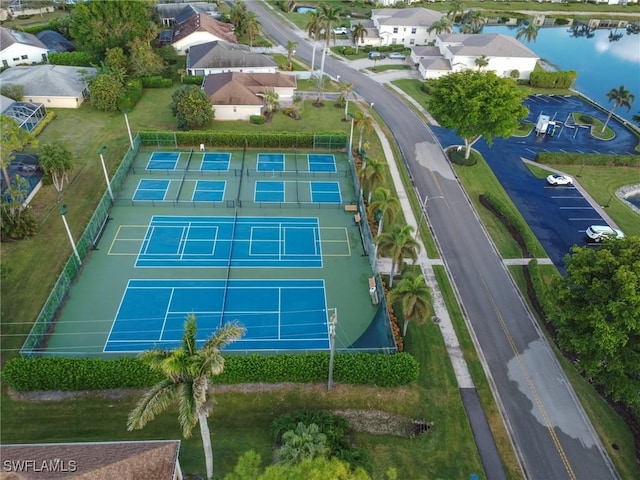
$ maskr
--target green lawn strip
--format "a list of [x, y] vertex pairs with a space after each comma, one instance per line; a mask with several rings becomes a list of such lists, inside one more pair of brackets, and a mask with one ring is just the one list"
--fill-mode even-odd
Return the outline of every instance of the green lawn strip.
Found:
[[[458, 177], [496, 247], [503, 258], [522, 258], [521, 249], [499, 219], [491, 212], [479, 203], [479, 195], [488, 192], [500, 197], [505, 204], [511, 204], [515, 208], [508, 196], [484, 159], [480, 159], [474, 166], [465, 166], [453, 165]], [[531, 252], [540, 257], [547, 257], [541, 245], [538, 252]]]
[[[297, 79], [297, 91], [318, 92], [317, 81], [312, 79]], [[339, 91], [338, 84], [325, 78], [324, 92], [335, 93]], [[315, 59], [319, 62], [320, 60], [319, 58]], [[315, 66], [319, 69], [319, 64]]]
[[425, 83], [423, 81], [414, 79], [402, 79], [390, 82], [404, 92], [413, 99], [426, 110], [428, 106], [428, 95], [421, 90], [421, 86]]
[[487, 380], [480, 360], [458, 303], [457, 298], [450, 283], [444, 267], [435, 265], [433, 269], [449, 315], [452, 321], [458, 340], [478, 394], [504, 467], [508, 477], [515, 480], [521, 478], [521, 471], [507, 431]]
[[[547, 329], [543, 328], [545, 335], [562, 367], [573, 387], [580, 402], [585, 410], [615, 466], [620, 478], [640, 478], [640, 467], [636, 460], [633, 435], [624, 421], [591, 384], [586, 381], [576, 370], [573, 364], [565, 358], [556, 346]], [[525, 300], [531, 308], [530, 302], [526, 294], [526, 285], [522, 266], [510, 266], [509, 270]], [[554, 266], [541, 265], [540, 269], [547, 280], [558, 274]], [[535, 311], [531, 309], [535, 316]]]
[[589, 115], [578, 112], [573, 112], [572, 116], [575, 123], [579, 125], [590, 125], [590, 134], [594, 137], [603, 140], [610, 140], [615, 137], [615, 133], [608, 125], [602, 132], [602, 128], [604, 125], [604, 123], [598, 119]]
[[410, 70], [413, 68], [408, 65], [403, 65], [396, 64], [392, 65], [380, 65], [366, 69], [374, 73], [376, 73], [393, 70]]

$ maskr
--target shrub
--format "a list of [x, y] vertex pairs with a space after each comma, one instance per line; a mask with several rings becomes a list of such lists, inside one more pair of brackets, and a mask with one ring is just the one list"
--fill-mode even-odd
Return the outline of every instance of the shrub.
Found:
[[53, 52], [48, 55], [49, 63], [56, 65], [75, 66], [81, 66], [90, 67], [97, 63], [97, 57], [91, 53], [83, 51], [77, 51], [73, 52], [67, 52], [55, 53]]
[[532, 252], [536, 252], [536, 239], [524, 221], [515, 208], [509, 203], [502, 200], [497, 196], [489, 192], [480, 196], [480, 200], [483, 205], [493, 211], [508, 229], [523, 251], [523, 256], [532, 257]]
[[567, 89], [572, 87], [577, 77], [577, 71], [568, 71], [550, 72], [539, 70], [531, 73], [529, 82], [532, 87], [543, 88], [550, 88]]
[[181, 78], [181, 82], [186, 85], [196, 85], [201, 86], [205, 78], [205, 77], [201, 75], [197, 76], [187, 75], [183, 75]]
[[24, 94], [24, 89], [23, 85], [16, 84], [12, 84], [8, 83], [9, 84], [2, 84], [0, 87], [0, 94], [5, 96], [16, 101], [22, 101]]
[[33, 129], [31, 133], [35, 136], [39, 135], [50, 122], [54, 119], [56, 115], [54, 111], [48, 111], [46, 115], [40, 123]]
[[[18, 357], [8, 361], [2, 373], [3, 381], [13, 388], [20, 391], [51, 390], [74, 391], [149, 387], [161, 379], [160, 374], [151, 370], [136, 357], [125, 357], [114, 360], [53, 357]], [[225, 368], [222, 374], [211, 379], [213, 384], [230, 384], [263, 382], [268, 383], [293, 382], [300, 383], [326, 382], [330, 355], [326, 353], [309, 354], [254, 355], [244, 356], [225, 355]], [[334, 379], [338, 383], [372, 385], [391, 387], [409, 384], [417, 379], [419, 368], [417, 361], [410, 354], [402, 353], [393, 355], [356, 353], [352, 354], [335, 354]]]
[[536, 162], [548, 165], [580, 165], [603, 166], [613, 166], [640, 167], [640, 155], [595, 154], [591, 153], [573, 153], [551, 152], [541, 152], [536, 155]]
[[265, 123], [265, 117], [261, 115], [251, 115], [250, 118], [250, 123], [259, 125]]
[[141, 77], [142, 83], [143, 88], [167, 88], [173, 86], [173, 81], [169, 78], [165, 78], [161, 76], [150, 76], [146, 77]]
[[118, 110], [122, 111], [132, 109], [140, 99], [142, 95], [143, 85], [142, 79], [137, 78], [129, 79], [126, 84], [125, 89], [123, 94], [117, 102]]

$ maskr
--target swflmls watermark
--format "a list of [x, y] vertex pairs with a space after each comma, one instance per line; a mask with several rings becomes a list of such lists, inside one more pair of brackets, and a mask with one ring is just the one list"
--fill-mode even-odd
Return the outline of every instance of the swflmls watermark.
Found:
[[68, 460], [57, 458], [51, 459], [43, 459], [7, 460], [3, 460], [2, 465], [2, 472], [27, 473], [72, 473], [77, 471], [77, 460]]

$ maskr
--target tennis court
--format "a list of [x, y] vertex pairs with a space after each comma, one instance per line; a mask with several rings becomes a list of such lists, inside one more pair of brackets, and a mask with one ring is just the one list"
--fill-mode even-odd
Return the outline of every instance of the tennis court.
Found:
[[105, 352], [124, 352], [148, 350], [155, 347], [172, 348], [178, 344], [182, 336], [185, 318], [188, 314], [195, 314], [198, 320], [198, 340], [202, 342], [220, 326], [229, 321], [237, 321], [247, 328], [247, 334], [240, 340], [230, 345], [229, 350], [325, 350], [329, 346], [324, 284], [322, 280], [199, 280], [130, 280], [105, 347]]
[[247, 328], [244, 338], [228, 348], [237, 353], [328, 350], [328, 319], [337, 316], [336, 349], [380, 350], [395, 348], [386, 317], [370, 294], [370, 279], [373, 274], [361, 231], [361, 224], [355, 221], [352, 206], [358, 202], [347, 155], [332, 152], [272, 152], [244, 150], [210, 151], [142, 148], [135, 158], [109, 212], [109, 219], [72, 290], [45, 345], [47, 354], [113, 355], [132, 354], [155, 347], [168, 348], [178, 347], [187, 314], [196, 314], [201, 341], [226, 322], [236, 320]]

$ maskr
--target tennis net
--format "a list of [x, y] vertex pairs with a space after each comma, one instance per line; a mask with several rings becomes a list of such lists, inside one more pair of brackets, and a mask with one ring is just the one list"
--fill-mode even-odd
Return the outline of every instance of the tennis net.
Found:
[[237, 207], [234, 212], [234, 219], [231, 232], [229, 248], [229, 252], [227, 268], [225, 282], [223, 295], [221, 311], [220, 325], [222, 327], [226, 304], [229, 282], [233, 249], [233, 245], [235, 236], [235, 231], [237, 223], [238, 212]]

